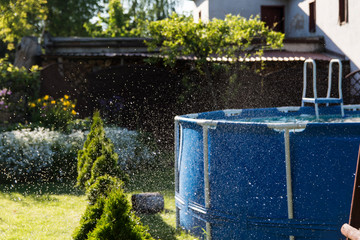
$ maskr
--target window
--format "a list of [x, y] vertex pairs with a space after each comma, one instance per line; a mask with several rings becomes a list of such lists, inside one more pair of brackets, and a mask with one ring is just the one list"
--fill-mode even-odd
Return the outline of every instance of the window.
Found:
[[284, 33], [284, 29], [285, 23], [284, 24], [285, 19], [284, 14], [284, 6], [261, 6], [261, 20], [271, 29], [275, 31], [282, 32]]
[[316, 30], [316, 2], [314, 1], [310, 3], [309, 4], [309, 32], [315, 32]]
[[344, 24], [348, 22], [348, 0], [339, 0], [339, 19], [340, 25]]

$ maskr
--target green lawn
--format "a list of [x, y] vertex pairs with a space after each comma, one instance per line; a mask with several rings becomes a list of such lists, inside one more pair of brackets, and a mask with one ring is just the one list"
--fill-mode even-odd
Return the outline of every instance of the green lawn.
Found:
[[[18, 184], [14, 185], [6, 184], [0, 184], [0, 239], [12, 239], [16, 240], [29, 239], [71, 239], [72, 232], [78, 226], [81, 216], [85, 210], [86, 206], [86, 197], [83, 192], [77, 191], [73, 188], [73, 183], [41, 183], [37, 184]], [[165, 209], [162, 213], [153, 215], [140, 215], [143, 223], [149, 226], [151, 235], [156, 239], [169, 240], [184, 240], [197, 239], [187, 234], [175, 232], [175, 208], [173, 174], [170, 170], [166, 172], [149, 171], [149, 173], [139, 174], [132, 176], [126, 190], [130, 200], [131, 194], [148, 191], [157, 191], [163, 194], [165, 199]]]
[[0, 185], [0, 239], [54, 239], [71, 239], [71, 235], [73, 230], [78, 224], [82, 214], [86, 207], [86, 198], [84, 194], [73, 190], [72, 185], [66, 184], [60, 184], [44, 183], [42, 184], [32, 184]]

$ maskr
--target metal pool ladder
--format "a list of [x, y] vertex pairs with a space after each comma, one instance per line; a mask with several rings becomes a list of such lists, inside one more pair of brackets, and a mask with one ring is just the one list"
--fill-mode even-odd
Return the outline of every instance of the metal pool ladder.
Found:
[[[316, 77], [316, 62], [312, 59], [308, 59], [304, 62], [303, 77], [303, 91], [302, 102], [301, 106], [303, 107], [305, 103], [311, 103], [315, 104], [315, 109], [316, 119], [320, 118], [319, 117], [319, 111], [318, 104], [326, 104], [328, 107], [330, 103], [335, 104], [340, 104], [342, 117], [344, 117], [343, 95], [342, 94], [342, 62], [338, 59], [332, 59], [329, 64], [328, 82], [328, 86], [327, 95], [325, 98], [320, 98], [317, 96]], [[339, 67], [338, 84], [338, 98], [330, 98], [331, 93], [332, 73], [332, 69], [333, 63], [338, 63]], [[307, 63], [311, 63], [313, 67], [313, 93], [314, 97], [310, 98], [306, 97], [307, 75]]]

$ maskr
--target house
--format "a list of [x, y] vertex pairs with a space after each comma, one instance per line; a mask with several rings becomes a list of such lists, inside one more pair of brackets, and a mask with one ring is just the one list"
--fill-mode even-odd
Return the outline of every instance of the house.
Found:
[[[324, 53], [342, 59], [350, 61], [350, 72], [360, 69], [360, 45], [358, 41], [360, 34], [360, 0], [228, 0], [224, 1], [214, 0], [194, 0], [195, 6], [193, 13], [194, 21], [208, 21], [214, 18], [224, 18], [226, 14], [240, 15], [247, 18], [251, 16], [259, 15], [262, 20], [276, 31], [280, 31], [285, 33], [285, 48], [287, 44], [287, 39], [297, 39], [301, 38], [306, 39], [320, 37], [324, 38]], [[296, 51], [295, 48], [289, 51]]]

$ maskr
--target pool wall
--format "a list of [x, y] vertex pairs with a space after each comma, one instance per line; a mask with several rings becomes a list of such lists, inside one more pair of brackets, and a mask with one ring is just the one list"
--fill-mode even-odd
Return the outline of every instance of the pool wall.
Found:
[[[340, 230], [342, 223], [348, 222], [357, 156], [360, 140], [360, 122], [324, 123], [278, 123], [240, 122], [236, 120], [249, 118], [309, 115], [314, 114], [314, 107], [285, 107], [281, 108], [228, 110], [179, 116], [175, 118], [175, 193], [177, 213], [177, 226], [205, 239], [327, 239], [343, 239]], [[320, 114], [340, 114], [340, 107], [320, 108]], [[360, 114], [357, 108], [350, 110], [346, 108], [346, 116]]]

